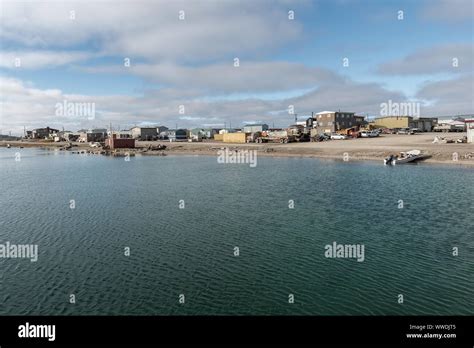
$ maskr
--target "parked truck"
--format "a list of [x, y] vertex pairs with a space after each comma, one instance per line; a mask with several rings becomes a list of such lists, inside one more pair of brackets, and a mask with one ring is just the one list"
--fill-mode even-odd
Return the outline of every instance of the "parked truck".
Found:
[[260, 133], [260, 135], [256, 137], [255, 141], [258, 143], [266, 143], [270, 142], [285, 143], [295, 142], [297, 138], [287, 130], [279, 130], [277, 131], [264, 131]]
[[453, 125], [449, 124], [441, 124], [443, 125], [438, 125], [433, 128], [433, 131], [436, 132], [450, 132], [455, 131], [455, 127]]
[[291, 126], [287, 128], [287, 132], [289, 135], [294, 137], [294, 141], [301, 142], [305, 142], [310, 141], [310, 129], [302, 125], [291, 125]]

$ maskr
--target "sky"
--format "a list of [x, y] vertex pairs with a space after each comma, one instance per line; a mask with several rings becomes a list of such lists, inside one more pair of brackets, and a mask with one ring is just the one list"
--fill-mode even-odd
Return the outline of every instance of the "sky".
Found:
[[[163, 125], [174, 128], [241, 126], [247, 123], [264, 122], [281, 128], [294, 122], [294, 112], [300, 120], [316, 112], [327, 110], [355, 112], [360, 115], [380, 116], [382, 103], [419, 103], [421, 116], [474, 114], [474, 0], [219, 0], [159, 1], [148, 0], [18, 1], [0, 0], [0, 133], [22, 134], [23, 130], [46, 126], [73, 131], [82, 128], [107, 127], [126, 129], [136, 125]], [[76, 108], [70, 113], [58, 106], [94, 105], [93, 113]]]

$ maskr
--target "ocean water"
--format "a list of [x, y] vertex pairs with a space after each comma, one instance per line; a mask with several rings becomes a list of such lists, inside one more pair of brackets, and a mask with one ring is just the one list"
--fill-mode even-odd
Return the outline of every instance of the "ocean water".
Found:
[[[259, 158], [255, 168], [242, 164], [218, 164], [215, 157], [200, 156], [134, 157], [128, 162], [121, 158], [80, 155], [37, 149], [0, 149], [0, 243], [37, 244], [39, 252], [37, 263], [26, 259], [0, 258], [0, 315], [474, 315], [474, 169], [422, 164], [388, 167], [376, 162], [345, 162], [297, 158]], [[325, 257], [325, 246], [332, 243], [364, 245], [364, 260]], [[179, 304], [179, 294], [185, 294], [185, 304]], [[69, 303], [70, 293], [76, 296], [76, 304]], [[21, 161], [15, 161], [15, 152], [21, 152]], [[453, 256], [453, 247], [458, 248], [459, 256]], [[289, 200], [294, 200], [294, 209], [289, 209]], [[289, 303], [289, 294], [294, 294], [294, 303]], [[75, 209], [70, 208], [70, 200], [75, 200]], [[130, 256], [125, 256], [125, 247], [130, 248]], [[235, 247], [239, 247], [239, 256], [234, 256]], [[184, 209], [179, 209], [180, 200], [184, 201]], [[397, 303], [401, 293], [404, 303]]]

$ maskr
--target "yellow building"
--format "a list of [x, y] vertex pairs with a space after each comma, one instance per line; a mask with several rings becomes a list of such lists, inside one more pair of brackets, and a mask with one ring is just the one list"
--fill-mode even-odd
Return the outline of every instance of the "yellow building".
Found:
[[223, 134], [223, 142], [228, 143], [246, 143], [247, 134], [245, 133], [239, 132], [241, 133], [227, 133]]
[[412, 127], [413, 123], [413, 117], [409, 116], [389, 116], [385, 117], [377, 118], [374, 121], [376, 127], [383, 128], [408, 128]]

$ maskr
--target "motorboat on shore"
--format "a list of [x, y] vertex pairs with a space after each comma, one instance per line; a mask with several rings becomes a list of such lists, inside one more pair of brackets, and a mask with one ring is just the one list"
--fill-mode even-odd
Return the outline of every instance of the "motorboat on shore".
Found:
[[422, 154], [420, 150], [410, 150], [412, 151], [402, 152], [401, 151], [399, 155], [391, 155], [384, 159], [384, 165], [390, 165], [403, 164], [412, 162], [429, 157], [427, 156]]

